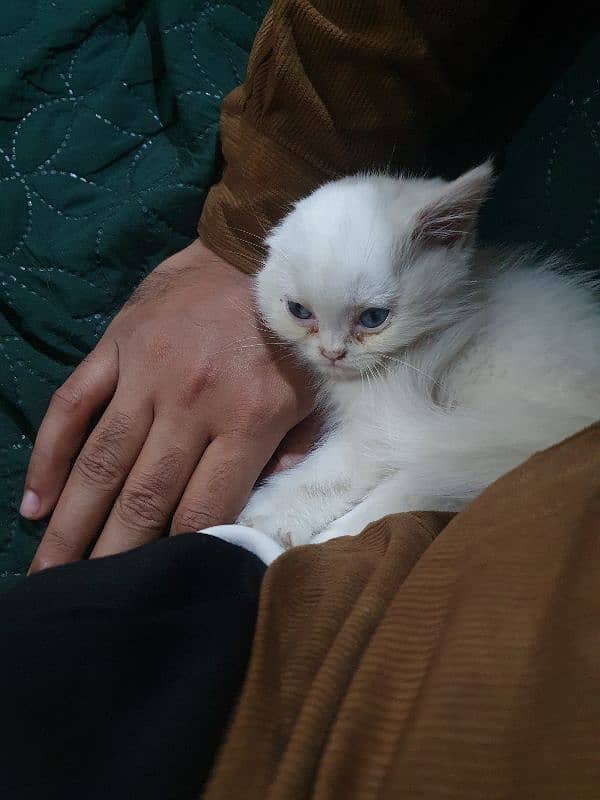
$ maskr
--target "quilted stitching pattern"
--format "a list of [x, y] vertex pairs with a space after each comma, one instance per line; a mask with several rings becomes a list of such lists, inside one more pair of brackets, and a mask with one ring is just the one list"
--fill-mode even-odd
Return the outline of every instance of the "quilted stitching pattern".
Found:
[[51, 394], [98, 339], [110, 319], [142, 277], [163, 259], [192, 240], [205, 193], [217, 176], [218, 116], [221, 97], [243, 80], [248, 53], [268, 0], [230, 0], [221, 3], [198, 0], [87, 0], [34, 0], [28, 3], [4, 3], [0, 8], [0, 200], [0, 484], [0, 589], [14, 583], [27, 567], [40, 534], [39, 526], [21, 520], [17, 512], [24, 475], [33, 439]]

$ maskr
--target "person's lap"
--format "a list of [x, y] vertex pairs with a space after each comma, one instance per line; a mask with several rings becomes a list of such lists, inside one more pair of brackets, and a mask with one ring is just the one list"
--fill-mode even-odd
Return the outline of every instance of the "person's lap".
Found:
[[[598, 569], [594, 555], [600, 536], [597, 508], [600, 461], [600, 426], [596, 426], [535, 457], [496, 483], [461, 515], [403, 514], [379, 521], [360, 536], [286, 552], [267, 572], [247, 681], [208, 792], [211, 798], [261, 797], [266, 785], [286, 786], [290, 774], [313, 781], [314, 758], [331, 781], [366, 748], [375, 757], [354, 774], [355, 787], [373, 780], [372, 768], [385, 769], [377, 778], [398, 787], [427, 774], [445, 785], [451, 779], [467, 798], [467, 753], [492, 747], [498, 756], [494, 781], [511, 780], [518, 765], [513, 745], [522, 739], [532, 756], [530, 791], [541, 787], [541, 743], [549, 713], [561, 722], [548, 733], [555, 765], [579, 791], [583, 785], [572, 768], [575, 744], [587, 762], [593, 693], [600, 698], [600, 673], [587, 667], [591, 647], [589, 620], [598, 609], [591, 588]], [[165, 540], [122, 555], [68, 565], [38, 573], [0, 599], [0, 621], [4, 650], [0, 663], [5, 738], [0, 756], [3, 785], [11, 798], [130, 798], [195, 798], [207, 776], [246, 670], [265, 565], [242, 547], [195, 533]], [[380, 757], [391, 745], [387, 738], [367, 743], [371, 733], [393, 729], [404, 743], [392, 761]], [[556, 689], [569, 684], [586, 702], [568, 710], [567, 693]], [[437, 757], [435, 742], [443, 740], [457, 769]], [[490, 716], [500, 711], [515, 730], [495, 729]], [[293, 745], [308, 739], [319, 749], [308, 757]], [[276, 676], [280, 702], [268, 704]], [[415, 717], [410, 710], [414, 691], [420, 696]], [[375, 691], [388, 697], [383, 704], [373, 702]], [[336, 716], [339, 707], [354, 709], [349, 716]], [[418, 738], [423, 724], [433, 735]], [[242, 777], [253, 771], [252, 787]], [[405, 778], [396, 786], [400, 764]], [[327, 750], [334, 738], [341, 749]], [[289, 800], [295, 793], [274, 795]]]
[[197, 797], [221, 739], [246, 668], [254, 626], [260, 584], [265, 567], [253, 554], [209, 536], [190, 534], [167, 539], [118, 556], [74, 563], [35, 574], [0, 598], [2, 722], [3, 735], [0, 750], [0, 780], [3, 796], [12, 800], [47, 798], [98, 800], [141, 797], [145, 800], [186, 800]]
[[400, 514], [378, 521], [357, 537], [346, 537], [313, 547], [298, 548], [277, 559], [266, 573], [247, 678], [226, 741], [221, 749], [204, 798], [210, 800], [301, 800], [350, 796], [368, 800], [385, 797], [486, 799], [500, 798], [596, 800], [600, 783], [600, 762], [597, 743], [600, 706], [600, 428], [598, 424], [532, 458], [494, 484], [451, 522], [436, 514]]

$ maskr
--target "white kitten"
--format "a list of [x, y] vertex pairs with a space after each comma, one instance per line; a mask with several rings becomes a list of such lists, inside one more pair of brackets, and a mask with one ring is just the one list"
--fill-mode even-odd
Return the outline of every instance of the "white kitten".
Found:
[[488, 162], [451, 182], [366, 175], [331, 182], [301, 201], [267, 237], [268, 257], [256, 280], [257, 304], [267, 325], [322, 376], [322, 396], [329, 424], [325, 437], [300, 465], [271, 479], [253, 494], [238, 521], [266, 532], [288, 546], [359, 532], [370, 522], [392, 513], [413, 510], [459, 510], [495, 479], [535, 453], [600, 418], [600, 314], [590, 280], [574, 273], [561, 273], [559, 258], [542, 260], [529, 253], [479, 251], [474, 244], [477, 215], [493, 180]]

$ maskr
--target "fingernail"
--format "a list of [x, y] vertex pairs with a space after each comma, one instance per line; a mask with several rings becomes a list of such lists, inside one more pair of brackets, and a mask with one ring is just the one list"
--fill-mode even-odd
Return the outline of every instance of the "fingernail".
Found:
[[19, 513], [26, 518], [32, 518], [37, 514], [40, 508], [40, 500], [37, 494], [31, 490], [27, 489], [24, 493], [21, 504]]

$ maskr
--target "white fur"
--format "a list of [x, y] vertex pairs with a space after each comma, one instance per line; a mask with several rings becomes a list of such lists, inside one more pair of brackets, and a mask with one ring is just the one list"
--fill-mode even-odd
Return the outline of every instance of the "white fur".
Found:
[[[238, 521], [267, 533], [288, 546], [359, 532], [370, 522], [391, 513], [413, 510], [459, 510], [493, 481], [537, 451], [559, 441], [600, 417], [600, 314], [591, 280], [571, 271], [565, 272], [560, 258], [542, 259], [531, 253], [478, 251], [474, 235], [477, 215], [493, 178], [490, 165], [485, 163], [453, 182], [366, 175], [330, 182], [299, 203], [268, 237], [268, 258], [256, 281], [256, 295], [262, 318], [321, 378], [321, 399], [327, 410], [327, 434], [301, 464], [273, 477], [253, 494]], [[389, 319], [374, 333], [356, 328], [356, 316], [367, 307], [391, 308]], [[315, 313], [312, 322], [299, 322], [287, 309], [288, 299], [302, 304]], [[346, 356], [333, 367], [318, 349], [346, 350]]]

